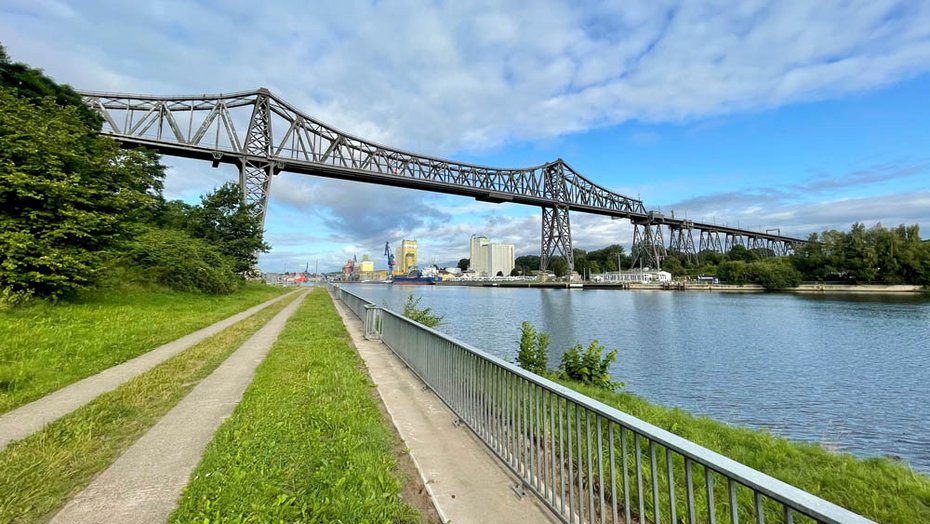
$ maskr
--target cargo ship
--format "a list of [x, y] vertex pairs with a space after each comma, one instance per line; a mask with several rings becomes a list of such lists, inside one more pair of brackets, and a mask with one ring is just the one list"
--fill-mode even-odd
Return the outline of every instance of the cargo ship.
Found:
[[425, 273], [414, 266], [406, 275], [395, 275], [391, 281], [392, 284], [399, 285], [434, 285], [442, 281], [442, 278], [438, 276], [435, 271], [430, 274]]

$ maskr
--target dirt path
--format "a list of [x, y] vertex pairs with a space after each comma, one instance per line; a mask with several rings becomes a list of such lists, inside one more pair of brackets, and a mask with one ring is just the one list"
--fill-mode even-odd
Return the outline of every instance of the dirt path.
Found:
[[165, 522], [175, 508], [180, 494], [217, 428], [230, 416], [253, 377], [257, 366], [262, 362], [291, 315], [295, 312], [307, 294], [306, 290], [250, 338], [210, 375], [195, 388], [105, 471], [63, 508], [51, 521], [60, 523], [143, 522]]
[[0, 452], [11, 442], [22, 439], [41, 429], [46, 425], [66, 415], [88, 403], [100, 395], [115, 389], [127, 381], [147, 371], [209, 337], [249, 317], [289, 295], [288, 293], [267, 301], [147, 352], [135, 358], [69, 385], [30, 403], [8, 412], [0, 416]]

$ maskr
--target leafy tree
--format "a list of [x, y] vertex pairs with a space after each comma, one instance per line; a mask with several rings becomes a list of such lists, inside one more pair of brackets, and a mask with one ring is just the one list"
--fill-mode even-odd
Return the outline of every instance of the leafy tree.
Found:
[[201, 205], [192, 209], [190, 213], [191, 222], [188, 229], [194, 237], [201, 238], [214, 245], [224, 254], [232, 259], [234, 271], [241, 274], [249, 272], [256, 265], [259, 252], [267, 252], [271, 247], [262, 240], [263, 233], [259, 219], [252, 212], [252, 207], [242, 203], [239, 185], [232, 183], [227, 183], [201, 198]]
[[469, 266], [470, 262], [470, 258], [463, 258], [458, 261], [457, 267], [463, 271], [463, 272], [467, 270]]
[[544, 376], [548, 373], [548, 357], [549, 335], [546, 333], [537, 333], [533, 327], [529, 322], [523, 322], [521, 326], [521, 332], [520, 349], [518, 353], [517, 360], [519, 365], [526, 370], [539, 375]]
[[787, 260], [769, 259], [770, 260], [752, 262], [749, 266], [749, 271], [752, 276], [752, 281], [761, 285], [768, 290], [774, 290], [791, 288], [796, 287], [801, 283], [802, 279], [801, 274]]
[[4, 47], [0, 44], [0, 87], [10, 88], [16, 96], [37, 103], [41, 100], [48, 98], [52, 99], [59, 106], [76, 108], [78, 118], [92, 130], [99, 130], [103, 120], [99, 115], [84, 104], [80, 96], [70, 86], [59, 84], [48, 77], [39, 69], [33, 68], [25, 64], [12, 62], [8, 56]]
[[521, 273], [519, 269], [520, 268], [515, 267], [511, 270], [510, 275], [511, 276], [519, 276]]
[[568, 265], [565, 260], [561, 257], [556, 257], [551, 260], [550, 264], [550, 268], [553, 272], [556, 277], [559, 278], [563, 277], [567, 274], [568, 270]]
[[441, 324], [443, 320], [443, 316], [433, 314], [430, 307], [420, 308], [419, 303], [422, 297], [415, 297], [411, 294], [408, 296], [403, 309], [403, 315], [412, 320], [428, 327], [435, 327]]
[[558, 373], [560, 378], [570, 380], [605, 389], [612, 390], [622, 387], [622, 383], [612, 381], [609, 372], [609, 365], [616, 360], [617, 350], [611, 351], [602, 357], [604, 346], [598, 344], [596, 339], [589, 344], [587, 350], [583, 350], [582, 345], [578, 344], [563, 354]]
[[0, 292], [6, 301], [15, 302], [32, 296], [60, 298], [94, 282], [101, 269], [121, 240], [127, 236], [132, 219], [139, 219], [157, 206], [163, 174], [153, 156], [142, 152], [124, 152], [111, 140], [97, 136], [96, 131], [82, 121], [80, 111], [74, 106], [63, 107], [51, 98], [33, 101], [19, 97], [10, 89], [0, 88], [0, 254]]
[[682, 275], [685, 271], [684, 267], [678, 257], [674, 255], [668, 255], [663, 261], [663, 270], [667, 271], [673, 275]]
[[540, 257], [536, 255], [524, 255], [515, 258], [515, 267], [520, 267], [525, 274], [531, 271], [538, 271], [540, 268]]
[[238, 287], [241, 281], [234, 273], [231, 260], [225, 256], [214, 246], [201, 239], [193, 238], [186, 233], [178, 230], [153, 228], [141, 234], [131, 244], [127, 256], [136, 266], [145, 270], [143, 279], [181, 291], [220, 294], [230, 293]]

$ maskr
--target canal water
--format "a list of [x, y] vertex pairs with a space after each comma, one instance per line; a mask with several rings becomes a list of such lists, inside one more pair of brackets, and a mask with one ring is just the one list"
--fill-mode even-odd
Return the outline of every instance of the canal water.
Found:
[[808, 296], [788, 294], [735, 294], [696, 292], [490, 288], [353, 284], [345, 288], [377, 304], [399, 311], [410, 293], [422, 298], [420, 305], [446, 317], [439, 329], [480, 349], [514, 362], [523, 320], [551, 334], [550, 367], [556, 367], [563, 352], [572, 345], [596, 339], [608, 349], [618, 349], [618, 358], [610, 373], [630, 391], [660, 405], [677, 407], [733, 424], [761, 428], [798, 441], [816, 441], [829, 448], [858, 455], [896, 457], [925, 474], [930, 474], [930, 298], [913, 296]]

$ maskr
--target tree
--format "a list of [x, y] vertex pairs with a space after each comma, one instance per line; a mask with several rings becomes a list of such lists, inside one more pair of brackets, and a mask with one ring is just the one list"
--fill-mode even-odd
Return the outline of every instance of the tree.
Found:
[[511, 270], [510, 275], [511, 276], [518, 276], [521, 274], [520, 270], [516, 267], [515, 267]]
[[540, 268], [540, 257], [536, 255], [524, 255], [515, 258], [515, 266], [522, 268], [523, 272], [527, 273], [531, 271], [538, 271]]
[[458, 261], [457, 267], [463, 271], [467, 271], [468, 268], [470, 264], [470, 259], [468, 258], [463, 258]]
[[550, 268], [553, 272], [556, 277], [560, 278], [566, 275], [568, 270], [568, 265], [562, 257], [556, 257], [551, 260], [550, 264]]
[[27, 100], [33, 103], [37, 103], [41, 100], [49, 98], [56, 104], [62, 107], [75, 107], [79, 119], [91, 130], [98, 131], [103, 121], [100, 115], [86, 106], [79, 95], [71, 87], [57, 83], [46, 75], [39, 69], [34, 68], [22, 63], [11, 62], [4, 47], [0, 44], [0, 87], [10, 88], [16, 96]]
[[0, 292], [5, 300], [13, 302], [33, 296], [60, 298], [94, 282], [105, 262], [111, 259], [118, 244], [126, 238], [133, 220], [140, 219], [158, 205], [163, 172], [154, 156], [146, 153], [121, 151], [113, 140], [101, 137], [81, 119], [81, 112], [74, 106], [63, 107], [50, 97], [35, 102], [19, 97], [10, 89], [0, 88], [0, 258]]
[[502, 277], [504, 276], [503, 271], [498, 271], [496, 275], [498, 277]]
[[239, 185], [231, 183], [227, 183], [201, 198], [201, 205], [192, 209], [190, 214], [191, 222], [189, 229], [192, 236], [204, 239], [218, 248], [224, 254], [232, 259], [234, 270], [241, 274], [247, 273], [256, 265], [259, 252], [267, 252], [271, 247], [263, 241], [263, 233], [259, 219], [253, 212], [253, 207], [242, 203]]

